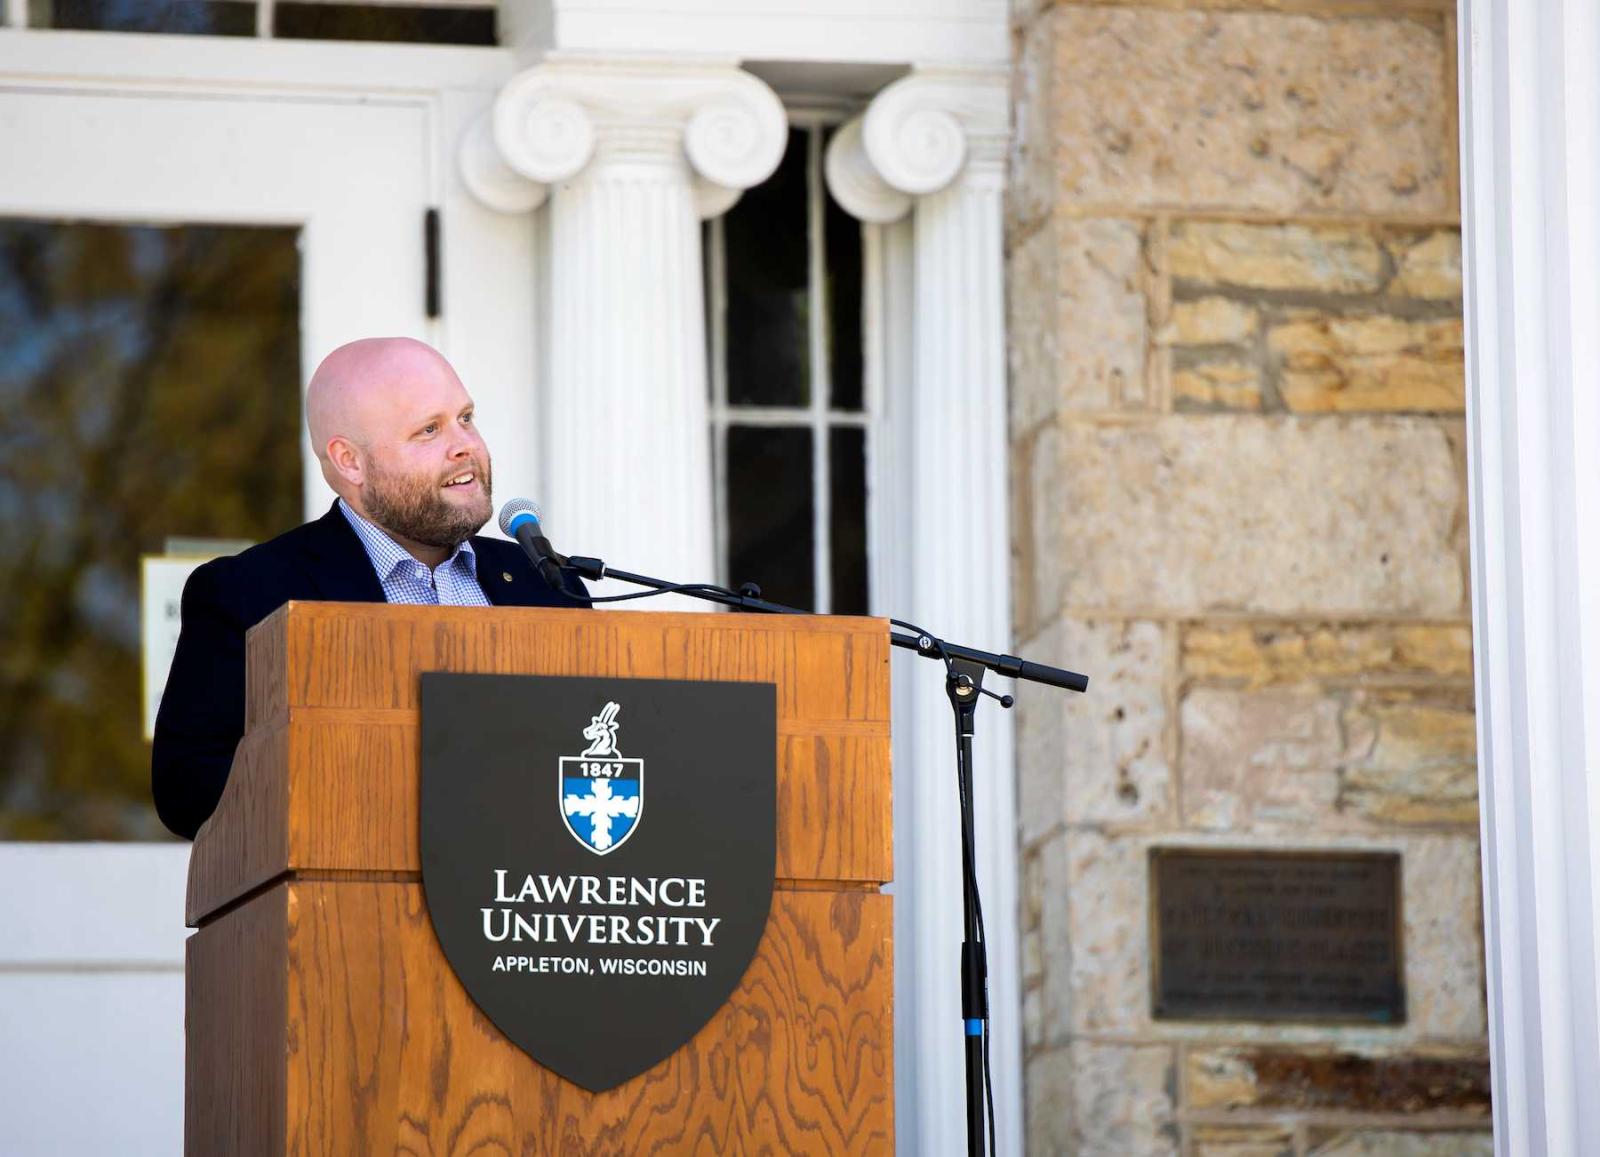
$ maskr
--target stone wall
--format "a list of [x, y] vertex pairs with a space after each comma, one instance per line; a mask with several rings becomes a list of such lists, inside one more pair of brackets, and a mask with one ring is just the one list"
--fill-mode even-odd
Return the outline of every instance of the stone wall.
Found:
[[[1490, 1153], [1467, 550], [1453, 5], [1446, 0], [1309, 0], [1046, 4], [1016, 0], [1016, 151], [1009, 232], [1017, 640], [1022, 653], [1092, 674], [1090, 695], [1022, 694], [1019, 745], [1028, 1136], [1033, 1154], [1341, 1155]], [[1154, 846], [1376, 849], [1401, 852], [1406, 1021], [1397, 1027], [1163, 1021], [1151, 1017], [1148, 851]]]

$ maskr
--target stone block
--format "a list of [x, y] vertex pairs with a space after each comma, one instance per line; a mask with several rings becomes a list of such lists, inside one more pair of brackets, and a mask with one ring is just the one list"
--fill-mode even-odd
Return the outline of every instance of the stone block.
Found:
[[1033, 919], [1042, 952], [1042, 968], [1038, 979], [1037, 1024], [1030, 1022], [1025, 1026], [1028, 1036], [1051, 1048], [1070, 1038], [1073, 1019], [1071, 916], [1069, 890], [1071, 878], [1066, 833], [1059, 833], [1023, 859], [1023, 888], [1024, 926]]
[[1128, 406], [1142, 409], [1148, 397], [1146, 376], [1147, 310], [1141, 227], [1128, 221], [1052, 219], [1028, 236], [1010, 255], [1012, 393], [1011, 406], [1013, 432], [1027, 431], [1061, 411], [1105, 410]]
[[1044, 965], [1042, 945], [1036, 923], [1034, 927], [1023, 932], [1021, 939], [1021, 966], [1022, 981], [1025, 988], [1033, 987], [1043, 978]]
[[1184, 1058], [1186, 1097], [1184, 1107], [1186, 1111], [1231, 1110], [1255, 1107], [1258, 1099], [1258, 1077], [1247, 1053], [1231, 1048], [1195, 1049]]
[[1294, 291], [1323, 294], [1371, 294], [1381, 289], [1385, 273], [1384, 251], [1373, 231], [1361, 228], [1255, 224], [1234, 222], [1178, 221], [1172, 227], [1168, 251], [1170, 274], [1177, 282], [1203, 286], [1224, 286], [1262, 291]]
[[1027, 232], [1052, 214], [1057, 195], [1057, 145], [1053, 119], [1056, 48], [1054, 22], [1048, 15], [1030, 16], [1027, 20], [1014, 22], [1017, 50], [1011, 76], [1014, 117], [1010, 174], [1006, 196], [1007, 230], [1010, 235]]
[[1078, 617], [1113, 614], [1201, 617], [1214, 612], [1327, 617], [1409, 616], [1438, 619], [1465, 615], [1465, 580], [1459, 540], [1465, 490], [1447, 433], [1434, 420], [1405, 417], [1276, 418], [1206, 415], [1112, 425], [1067, 420], [1042, 429], [1031, 450], [1031, 583], [1037, 614], [1048, 617], [1059, 608]]
[[1186, 824], [1209, 830], [1349, 829], [1367, 824], [1477, 824], [1475, 723], [1470, 689], [1436, 691], [1328, 691], [1307, 683], [1250, 688], [1191, 687], [1180, 706], [1181, 813]]
[[1180, 670], [1187, 680], [1236, 682], [1251, 687], [1310, 681], [1469, 679], [1472, 675], [1471, 629], [1464, 624], [1371, 625], [1284, 623], [1241, 624], [1204, 622], [1187, 625], [1180, 634]]
[[1357, 1130], [1321, 1130], [1312, 1130], [1309, 1140], [1308, 1157], [1495, 1157], [1492, 1132], [1480, 1130], [1436, 1130], [1420, 1131], [1389, 1129]]
[[1040, 928], [1046, 957], [1042, 989], [1046, 1041], [1057, 1042], [1082, 1033], [1138, 1031], [1148, 1025], [1150, 996], [1147, 843], [1139, 838], [1112, 838], [1091, 830], [1073, 830], [1054, 836], [1040, 852], [1038, 882], [1041, 899]]
[[1295, 1149], [1292, 1129], [1278, 1125], [1199, 1125], [1191, 1128], [1188, 1153], [1193, 1157], [1294, 1157]]
[[1072, 1153], [1074, 1119], [1072, 1111], [1076, 1072], [1070, 1049], [1064, 1045], [1058, 1048], [1033, 1054], [1026, 1060], [1024, 1073], [1026, 1149], [1029, 1154], [1051, 1155]]
[[1168, 344], [1187, 345], [1237, 344], [1254, 339], [1259, 321], [1258, 311], [1247, 304], [1221, 296], [1209, 295], [1196, 299], [1173, 302], [1169, 324], [1162, 333], [1162, 340]]
[[1184, 823], [1203, 829], [1238, 831], [1313, 827], [1336, 820], [1345, 747], [1340, 702], [1316, 689], [1273, 688], [1251, 691], [1201, 687], [1187, 694], [1180, 709], [1182, 768], [1180, 795]]
[[1345, 715], [1344, 728], [1352, 749], [1342, 775], [1339, 808], [1378, 822], [1394, 824], [1478, 824], [1475, 713], [1469, 688], [1454, 696], [1420, 696], [1411, 692], [1361, 696]]
[[1484, 987], [1484, 958], [1481, 907], [1481, 862], [1475, 836], [1429, 835], [1399, 841], [1404, 863], [1403, 895], [1405, 968], [1408, 1030], [1420, 1036], [1456, 1039], [1479, 1039], [1487, 1032]]
[[1049, 27], [1055, 43], [1050, 87], [1059, 201], [1290, 212], [1312, 210], [1382, 214], [1444, 214], [1453, 212], [1450, 110], [1456, 94], [1447, 73], [1449, 47], [1444, 21], [1433, 18], [1326, 17], [1262, 12], [1175, 11], [1152, 8], [1061, 7], [1034, 25]]
[[1352, 316], [1304, 316], [1268, 328], [1268, 346], [1279, 367], [1278, 393], [1291, 411], [1314, 413], [1364, 411], [1423, 411], [1457, 413], [1465, 408], [1463, 331], [1461, 319], [1410, 320], [1379, 314]]
[[1469, 678], [1474, 674], [1471, 629], [1466, 626], [1437, 626], [1420, 624], [1391, 627], [1394, 642], [1393, 663], [1400, 671], [1424, 672], [1442, 676]]
[[1421, 233], [1406, 233], [1387, 238], [1385, 244], [1391, 255], [1396, 273], [1387, 290], [1393, 296], [1432, 300], [1459, 300], [1462, 295], [1462, 258], [1460, 230], [1450, 229]]
[[1231, 411], [1260, 411], [1263, 405], [1260, 370], [1248, 361], [1226, 359], [1200, 362], [1174, 369], [1171, 380], [1174, 408], [1181, 412]]
[[1042, 995], [1038, 988], [1026, 990], [1023, 996], [1023, 1040], [1025, 1050], [1031, 1051], [1040, 1048], [1044, 1043], [1042, 1030], [1043, 1020], [1041, 1007]]
[[1019, 698], [1017, 731], [1019, 828], [1025, 846], [1062, 823], [1130, 823], [1162, 818], [1169, 812], [1170, 765], [1166, 748], [1169, 717], [1164, 697], [1167, 643], [1166, 629], [1160, 623], [1070, 620], [1057, 623], [1029, 644], [1030, 658], [1093, 673], [1093, 695], [1027, 695]]
[[1256, 1047], [1252, 1048], [1197, 1048], [1185, 1059], [1189, 1110], [1253, 1110], [1414, 1114], [1420, 1112], [1452, 1112], [1488, 1118], [1490, 1106], [1490, 1080], [1488, 1056], [1456, 1050], [1362, 1053], [1315, 1048]]
[[1174, 1092], [1177, 1083], [1175, 1050], [1167, 1046], [1109, 1044], [1076, 1040], [1070, 1047], [1073, 1086], [1071, 1144], [1062, 1151], [1085, 1157], [1127, 1157], [1130, 1153], [1150, 1157], [1178, 1153], [1178, 1130], [1174, 1120]]

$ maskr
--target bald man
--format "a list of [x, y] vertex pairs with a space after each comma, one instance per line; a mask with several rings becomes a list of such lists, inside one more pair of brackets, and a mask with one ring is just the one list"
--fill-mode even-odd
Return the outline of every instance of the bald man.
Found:
[[514, 543], [474, 536], [492, 515], [490, 453], [476, 425], [472, 399], [447, 361], [425, 343], [399, 337], [355, 341], [330, 353], [312, 376], [306, 395], [306, 421], [323, 476], [338, 497], [323, 517], [239, 554], [205, 563], [192, 574], [183, 593], [181, 634], [157, 718], [152, 756], [152, 789], [159, 816], [174, 833], [192, 839], [220, 800], [244, 724], [245, 632], [289, 599], [489, 606], [587, 606], [582, 581], [568, 574], [566, 591], [552, 591]]

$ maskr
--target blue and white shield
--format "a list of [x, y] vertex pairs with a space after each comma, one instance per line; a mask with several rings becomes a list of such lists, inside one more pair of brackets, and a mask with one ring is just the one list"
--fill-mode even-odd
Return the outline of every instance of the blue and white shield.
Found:
[[588, 850], [601, 856], [617, 849], [637, 830], [643, 807], [643, 759], [624, 757], [617, 746], [621, 706], [615, 701], [608, 701], [581, 733], [590, 742], [580, 755], [559, 758], [558, 799], [559, 812], [566, 829]]
[[559, 789], [559, 811], [566, 829], [591, 852], [604, 856], [620, 847], [637, 829], [643, 809], [643, 760], [637, 758], [568, 756], [560, 758]]

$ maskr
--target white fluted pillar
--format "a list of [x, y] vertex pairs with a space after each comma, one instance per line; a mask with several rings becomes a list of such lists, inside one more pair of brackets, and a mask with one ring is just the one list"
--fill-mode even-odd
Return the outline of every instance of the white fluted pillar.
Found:
[[1593, 65], [1600, 52], [1600, 13], [1591, 2], [1466, 0], [1460, 6], [1461, 128], [1466, 290], [1467, 416], [1484, 916], [1495, 1150], [1502, 1157], [1600, 1153], [1600, 630], [1600, 332], [1600, 84]]
[[[888, 416], [902, 431], [896, 448], [911, 476], [904, 526], [903, 615], [942, 636], [998, 652], [1011, 649], [1003, 226], [1007, 93], [1004, 74], [929, 70], [915, 73], [882, 91], [861, 117], [837, 134], [827, 164], [830, 189], [843, 206], [862, 220], [886, 223], [912, 213], [915, 312], [910, 413]], [[903, 664], [896, 675], [912, 681], [905, 718], [897, 717], [896, 783], [897, 1063], [900, 1073], [900, 1151], [930, 1154], [965, 1151], [964, 1069], [957, 969], [962, 922], [958, 816], [950, 711], [936, 664]], [[1013, 736], [1009, 715], [988, 701], [978, 715], [975, 786], [977, 861], [988, 929], [993, 1070], [1000, 1152], [1021, 1152], [1021, 1052]]]
[[484, 202], [507, 211], [525, 211], [550, 198], [542, 449], [546, 516], [561, 546], [645, 573], [704, 580], [715, 574], [700, 220], [728, 210], [744, 189], [768, 178], [782, 157], [788, 122], [780, 101], [764, 83], [726, 62], [656, 64], [562, 59], [533, 67], [509, 81], [496, 101], [491, 122], [463, 143], [462, 176]]

